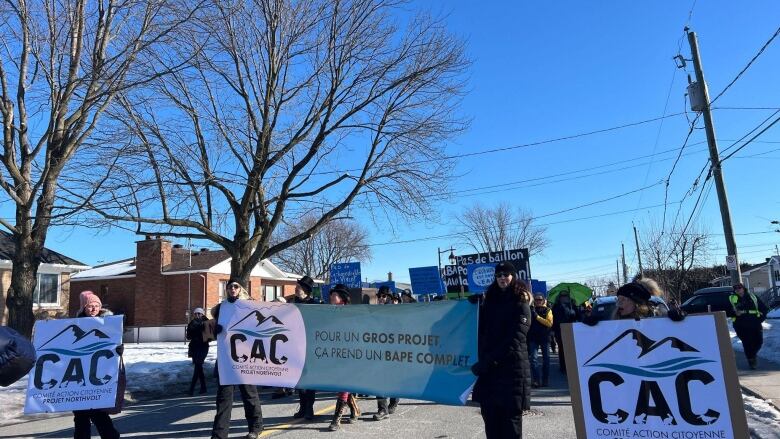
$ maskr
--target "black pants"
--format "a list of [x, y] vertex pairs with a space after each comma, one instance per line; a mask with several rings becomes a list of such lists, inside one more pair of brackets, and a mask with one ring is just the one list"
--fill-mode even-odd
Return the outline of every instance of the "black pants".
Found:
[[[388, 408], [388, 398], [379, 396], [376, 397], [377, 401], [378, 411], [383, 411], [387, 412]], [[397, 398], [391, 398], [389, 399], [390, 405], [394, 407], [398, 405], [399, 399]]]
[[299, 389], [298, 391], [300, 407], [304, 414], [309, 413], [307, 414], [313, 415], [313, 406], [316, 399], [316, 390], [307, 390]]
[[113, 439], [120, 438], [120, 434], [115, 428], [109, 414], [101, 410], [92, 409], [90, 410], [84, 410], [74, 411], [74, 439], [87, 439], [91, 438], [91, 423], [93, 423], [102, 439]]
[[216, 404], [217, 408], [212, 429], [212, 438], [223, 439], [227, 439], [229, 434], [231, 416], [233, 401], [234, 388], [238, 388], [241, 394], [245, 416], [248, 424], [249, 432], [260, 433], [263, 429], [263, 423], [261, 406], [258, 394], [257, 387], [253, 385], [219, 385], [217, 391]]
[[190, 394], [194, 391], [195, 386], [198, 381], [200, 381], [200, 388], [201, 392], [206, 392], [206, 383], [204, 371], [203, 367], [204, 361], [199, 361], [193, 360], [194, 369], [190, 387]]
[[486, 404], [482, 403], [480, 407], [485, 427], [486, 439], [520, 439], [522, 435], [522, 417], [520, 408], [511, 404], [507, 405], [495, 404], [490, 403]]
[[560, 332], [556, 331], [555, 336], [556, 343], [558, 347], [559, 365], [560, 371], [565, 374], [566, 372], [565, 356], [564, 351], [562, 340], [562, 336]]
[[745, 355], [747, 359], [754, 359], [761, 348], [763, 343], [763, 329], [760, 323], [749, 322], [748, 324], [740, 324], [741, 322], [737, 321], [733, 326], [738, 337], [742, 342]]

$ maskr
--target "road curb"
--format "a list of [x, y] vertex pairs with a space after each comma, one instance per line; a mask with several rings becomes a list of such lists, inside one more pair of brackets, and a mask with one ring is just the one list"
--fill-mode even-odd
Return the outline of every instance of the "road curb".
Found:
[[765, 401], [778, 411], [780, 411], [780, 401], [776, 401], [763, 395], [756, 391], [744, 385], [740, 385], [742, 391], [750, 396], [761, 399], [761, 400]]

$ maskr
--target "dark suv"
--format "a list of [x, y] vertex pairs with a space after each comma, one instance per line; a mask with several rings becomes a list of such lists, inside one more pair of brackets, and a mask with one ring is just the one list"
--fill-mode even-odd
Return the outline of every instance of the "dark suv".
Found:
[[696, 290], [693, 296], [686, 301], [681, 305], [681, 309], [690, 314], [721, 311], [725, 311], [728, 317], [734, 317], [734, 310], [729, 298], [733, 291], [733, 287], [710, 287]]

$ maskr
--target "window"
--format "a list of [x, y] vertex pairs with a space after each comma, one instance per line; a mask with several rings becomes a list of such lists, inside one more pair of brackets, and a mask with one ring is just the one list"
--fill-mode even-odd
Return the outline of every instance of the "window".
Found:
[[59, 306], [59, 295], [60, 289], [59, 280], [60, 274], [55, 274], [39, 273], [37, 285], [34, 295], [34, 302], [41, 306]]
[[220, 303], [226, 298], [227, 281], [221, 281], [219, 282], [218, 295], [218, 303]]
[[265, 301], [273, 301], [277, 299], [281, 294], [281, 287], [273, 285], [263, 285], [263, 290]]

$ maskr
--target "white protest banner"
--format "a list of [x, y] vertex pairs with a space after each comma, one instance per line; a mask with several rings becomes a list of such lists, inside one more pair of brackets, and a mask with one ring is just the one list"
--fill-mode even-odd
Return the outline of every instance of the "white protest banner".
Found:
[[119, 375], [119, 357], [116, 353], [116, 347], [122, 343], [123, 323], [123, 316], [110, 316], [105, 318], [91, 317], [43, 321], [36, 322], [33, 341], [37, 354], [37, 359], [34, 367], [30, 372], [24, 414], [106, 408], [114, 407], [117, 400], [117, 387]]
[[658, 438], [680, 439], [697, 438], [740, 439], [749, 437], [733, 352], [730, 342], [725, 314], [721, 312], [691, 316], [678, 323], [666, 318], [606, 321], [592, 327], [579, 323], [563, 325], [563, 339], [578, 438], [599, 439]]

